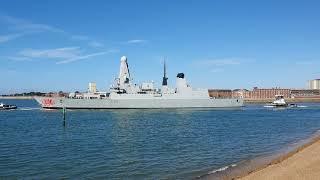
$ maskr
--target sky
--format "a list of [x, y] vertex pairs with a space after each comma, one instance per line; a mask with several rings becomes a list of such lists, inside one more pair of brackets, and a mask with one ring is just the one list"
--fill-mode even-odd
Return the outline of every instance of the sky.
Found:
[[118, 76], [121, 56], [127, 56], [131, 75], [135, 83], [155, 81], [159, 88], [162, 79], [163, 59], [166, 59], [169, 81], [169, 85], [174, 87], [177, 73], [182, 72], [191, 86], [201, 88], [234, 89], [239, 88], [251, 89], [256, 86], [262, 88], [280, 87], [285, 88], [306, 88], [307, 80], [320, 78], [320, 1], [271, 0], [267, 1], [229, 0], [143, 0], [87, 1], [69, 0], [42, 1], [34, 0], [25, 1], [7, 0], [2, 0], [0, 8], [0, 94], [4, 94], [31, 91], [86, 91], [89, 82], [96, 82], [99, 90], [106, 91]]

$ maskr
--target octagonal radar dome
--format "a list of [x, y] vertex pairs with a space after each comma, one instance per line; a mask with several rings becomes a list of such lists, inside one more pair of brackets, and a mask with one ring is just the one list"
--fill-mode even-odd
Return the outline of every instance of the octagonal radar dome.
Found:
[[127, 57], [126, 56], [122, 56], [121, 59], [121, 61], [127, 61]]

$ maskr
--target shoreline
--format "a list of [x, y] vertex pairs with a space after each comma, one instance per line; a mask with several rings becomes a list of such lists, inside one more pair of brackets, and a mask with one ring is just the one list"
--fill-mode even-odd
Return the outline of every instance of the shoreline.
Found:
[[[274, 171], [279, 171], [287, 168], [288, 169], [287, 167], [283, 167], [284, 163], [290, 160], [289, 164], [293, 163], [297, 163], [297, 160], [291, 158], [298, 156], [298, 155], [302, 156], [306, 156], [306, 150], [319, 144], [320, 142], [320, 138], [319, 131], [317, 131], [315, 136], [313, 136], [305, 143], [282, 155], [281, 156], [274, 159], [269, 163], [254, 170], [247, 173], [247, 174], [240, 176], [234, 178], [239, 180], [246, 179], [265, 179], [266, 177], [265, 172], [262, 171], [265, 171], [270, 169], [267, 168], [273, 168], [271, 169], [270, 170], [273, 171], [267, 175], [271, 176]], [[278, 177], [278, 179], [284, 179], [282, 178], [289, 179], [293, 179], [288, 176], [293, 175], [291, 174], [285, 174], [286, 177]], [[265, 173], [261, 175], [261, 172]]]
[[[279, 165], [284, 162], [293, 157], [301, 154], [304, 150], [314, 146], [319, 145], [316, 143], [320, 143], [320, 130], [318, 130], [313, 133], [306, 139], [302, 139], [296, 142], [293, 142], [280, 149], [279, 151], [275, 151], [270, 153], [266, 153], [266, 155], [262, 155], [258, 156], [232, 164], [221, 167], [218, 169], [212, 170], [200, 176], [196, 177], [196, 179], [207, 179], [211, 180], [230, 179], [245, 180], [250, 179], [248, 180], [259, 179], [269, 179], [267, 178], [260, 178], [255, 177], [257, 173], [263, 171], [268, 168]], [[275, 171], [280, 171], [279, 166], [278, 169], [276, 167]]]
[[0, 99], [11, 99], [16, 100], [29, 99], [33, 99], [33, 96], [0, 96]]

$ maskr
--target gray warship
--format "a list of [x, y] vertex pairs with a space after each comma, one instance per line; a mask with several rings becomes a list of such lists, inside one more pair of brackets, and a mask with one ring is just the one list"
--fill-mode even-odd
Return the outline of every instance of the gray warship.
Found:
[[133, 83], [130, 73], [127, 59], [124, 55], [121, 59], [119, 76], [111, 86], [109, 92], [100, 92], [96, 90], [96, 83], [89, 83], [88, 92], [79, 94], [74, 93], [70, 93], [68, 97], [34, 97], [36, 101], [40, 104], [42, 108], [51, 109], [59, 109], [63, 108], [72, 109], [131, 109], [169, 108], [216, 108], [239, 107], [243, 106], [243, 98], [213, 98], [209, 96], [208, 89], [195, 89], [188, 85], [184, 73], [178, 73], [176, 77], [176, 87], [171, 89], [168, 85], [168, 79], [166, 75], [166, 65], [164, 62], [164, 74], [161, 88], [154, 88], [154, 82], [146, 82], [139, 85]]

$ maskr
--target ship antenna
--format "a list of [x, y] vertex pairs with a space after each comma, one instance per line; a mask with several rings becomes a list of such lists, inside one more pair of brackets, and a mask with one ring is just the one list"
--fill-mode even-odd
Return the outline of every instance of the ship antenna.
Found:
[[164, 57], [164, 72], [163, 77], [162, 86], [167, 86], [167, 81], [168, 79], [166, 75], [166, 62]]

